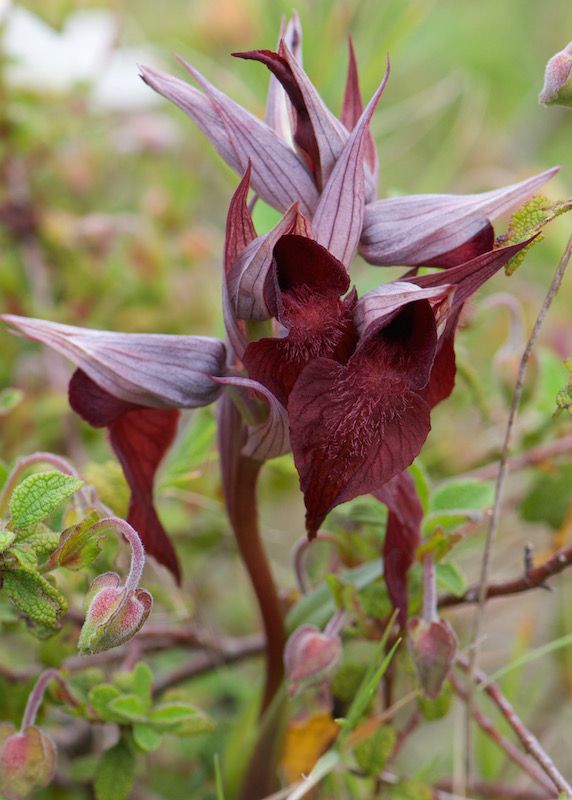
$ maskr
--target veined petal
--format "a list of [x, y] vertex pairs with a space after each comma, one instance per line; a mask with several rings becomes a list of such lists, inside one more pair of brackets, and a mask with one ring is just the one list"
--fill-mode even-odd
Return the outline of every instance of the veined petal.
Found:
[[247, 425], [248, 437], [241, 450], [243, 455], [259, 461], [264, 461], [277, 457], [290, 451], [288, 417], [286, 409], [266, 387], [259, 382], [241, 377], [229, 376], [216, 380], [223, 385], [234, 386], [261, 395], [268, 407], [268, 414], [263, 421], [255, 425]]
[[323, 356], [345, 363], [355, 349], [357, 338], [352, 318], [352, 312], [355, 301], [355, 292], [342, 300], [350, 285], [349, 276], [344, 266], [324, 248], [312, 239], [293, 234], [283, 236], [274, 248], [275, 269], [273, 275], [275, 280], [274, 301], [269, 303], [275, 318], [279, 320], [288, 333], [280, 338], [263, 338], [248, 345], [243, 360], [250, 377], [265, 385], [284, 404], [301, 371], [311, 359]]
[[439, 312], [436, 316], [437, 326], [446, 313], [456, 288], [446, 283], [434, 287], [422, 288], [408, 281], [402, 280], [382, 285], [367, 293], [358, 300], [354, 312], [354, 318], [360, 337], [364, 337], [383, 324], [393, 315], [405, 305], [416, 300], [428, 300], [434, 310]]
[[385, 75], [379, 87], [358, 120], [340, 154], [320, 197], [312, 222], [314, 238], [347, 266], [352, 260], [360, 238], [364, 217], [365, 191], [364, 157], [370, 120], [388, 80], [390, 67], [388, 62]]
[[226, 227], [224, 261], [224, 269], [222, 285], [222, 298], [223, 314], [226, 332], [231, 346], [237, 357], [241, 358], [247, 345], [247, 336], [244, 323], [235, 316], [230, 300], [228, 282], [228, 275], [232, 266], [250, 243], [256, 239], [256, 232], [247, 203], [247, 199], [250, 185], [251, 167], [250, 163], [231, 200], [227, 216]]
[[172, 572], [178, 582], [181, 577], [180, 568], [176, 553], [158, 517], [153, 505], [153, 485], [155, 474], [165, 454], [173, 442], [176, 433], [179, 415], [178, 410], [147, 408], [119, 399], [105, 391], [79, 369], [72, 376], [69, 387], [69, 398], [72, 409], [94, 427], [107, 427], [111, 444], [121, 464], [131, 492], [128, 516], [128, 522], [138, 533], [147, 552]]
[[414, 559], [415, 552], [420, 542], [420, 528], [423, 517], [423, 509], [417, 494], [414, 482], [408, 472], [402, 472], [393, 478], [381, 488], [373, 492], [374, 496], [387, 506], [389, 512], [386, 529], [383, 552], [384, 577], [392, 605], [399, 610], [398, 620], [403, 628], [407, 618], [408, 600], [407, 576]]
[[265, 320], [273, 316], [268, 304], [268, 298], [273, 292], [271, 270], [274, 246], [282, 236], [296, 229], [300, 222], [298, 205], [293, 205], [287, 211], [278, 224], [268, 233], [255, 239], [242, 252], [231, 268], [227, 276], [229, 297], [233, 311], [240, 320]]
[[306, 524], [310, 536], [315, 535], [327, 513], [338, 504], [381, 487], [410, 464], [419, 452], [430, 430], [429, 406], [418, 392], [427, 382], [433, 360], [437, 339], [434, 317], [428, 301], [422, 300], [406, 305], [384, 329], [369, 337], [345, 366], [328, 359], [320, 358], [310, 362], [300, 375], [289, 398], [288, 407], [291, 429], [291, 444], [307, 509]]
[[369, 263], [380, 265], [440, 265], [440, 257], [444, 257], [442, 266], [450, 266], [467, 260], [467, 252], [459, 248], [473, 239], [474, 247], [469, 256], [480, 254], [477, 248], [490, 249], [488, 220], [520, 206], [559, 170], [558, 166], [518, 183], [485, 193], [469, 195], [413, 195], [379, 200], [366, 205], [360, 252]]
[[[293, 126], [296, 122], [293, 118], [293, 110], [282, 86], [273, 73], [270, 78], [267, 99], [265, 118], [266, 123], [288, 143], [293, 145]], [[283, 18], [277, 46], [278, 48], [282, 39], [296, 60], [302, 63], [302, 29], [298, 14], [294, 11], [291, 15], [289, 22], [286, 26]]]
[[[348, 41], [349, 54], [347, 75], [343, 103], [340, 115], [340, 119], [348, 131], [353, 130], [363, 111], [363, 105], [359, 83], [357, 63], [352, 40], [349, 36]], [[366, 132], [364, 153], [365, 161], [370, 170], [374, 183], [377, 184], [378, 174], [378, 158], [376, 145], [370, 130]], [[375, 195], [375, 188], [372, 197], [366, 195], [366, 201], [371, 201]]]
[[173, 102], [192, 118], [210, 140], [224, 160], [242, 176], [250, 161], [252, 165], [252, 185], [258, 195], [276, 209], [283, 211], [293, 203], [299, 202], [304, 213], [310, 215], [318, 201], [318, 192], [311, 176], [296, 154], [271, 128], [217, 89], [189, 64], [180, 58], [182, 64], [199, 83], [204, 90], [204, 94], [185, 82], [164, 73], [145, 67], [140, 67], [142, 77], [157, 92]]
[[88, 329], [36, 319], [3, 314], [2, 319], [30, 339], [46, 344], [66, 357], [100, 386], [116, 398], [151, 408], [192, 408], [206, 405], [214, 401], [220, 393], [220, 388], [210, 377], [225, 374], [226, 348], [217, 338], [152, 334], [130, 334]]

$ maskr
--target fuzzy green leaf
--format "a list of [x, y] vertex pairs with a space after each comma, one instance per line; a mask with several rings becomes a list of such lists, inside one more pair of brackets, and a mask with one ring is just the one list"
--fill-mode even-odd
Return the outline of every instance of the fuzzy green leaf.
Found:
[[438, 588], [446, 591], [457, 596], [463, 595], [467, 587], [466, 577], [459, 567], [453, 563], [438, 563], [436, 566], [436, 578]]
[[0, 530], [0, 553], [5, 552], [15, 540], [16, 536], [14, 532], [6, 530]]
[[189, 736], [209, 731], [214, 728], [214, 723], [201, 711], [190, 704], [179, 701], [158, 704], [148, 715], [148, 722], [161, 731], [168, 731], [178, 735]]
[[12, 526], [16, 528], [28, 528], [44, 519], [58, 508], [61, 502], [71, 496], [83, 485], [83, 481], [55, 470], [33, 474], [27, 477], [15, 488], [10, 501], [10, 510]]
[[49, 564], [51, 569], [61, 566], [71, 570], [77, 571], [88, 566], [97, 558], [101, 551], [101, 543], [105, 538], [107, 532], [103, 529], [93, 530], [93, 525], [99, 518], [96, 512], [92, 511], [81, 521], [63, 531], [57, 549], [52, 553]]
[[442, 484], [434, 490], [431, 496], [430, 507], [432, 512], [442, 511], [447, 512], [461, 512], [480, 511], [492, 505], [494, 497], [494, 484], [489, 481], [482, 481], [474, 479], [455, 479]]
[[4, 572], [3, 579], [3, 587], [9, 599], [28, 619], [32, 623], [36, 634], [42, 637], [50, 635], [60, 628], [63, 617], [67, 610], [67, 602], [65, 598], [57, 589], [38, 573], [24, 569], [11, 569]]
[[134, 780], [136, 762], [134, 754], [126, 741], [122, 738], [116, 745], [104, 753], [97, 766], [94, 779], [94, 785], [96, 800], [127, 800], [131, 792]]
[[151, 726], [146, 724], [135, 724], [132, 729], [134, 741], [138, 748], [145, 752], [151, 752], [155, 750], [160, 746], [162, 739], [161, 733]]
[[147, 705], [136, 694], [124, 694], [109, 701], [107, 705], [107, 709], [120, 717], [124, 720], [131, 722], [142, 722], [146, 720]]
[[380, 726], [370, 737], [355, 748], [354, 753], [359, 768], [368, 775], [374, 776], [380, 773], [384, 768], [388, 759], [392, 753], [395, 745], [396, 735], [395, 729], [389, 726]]

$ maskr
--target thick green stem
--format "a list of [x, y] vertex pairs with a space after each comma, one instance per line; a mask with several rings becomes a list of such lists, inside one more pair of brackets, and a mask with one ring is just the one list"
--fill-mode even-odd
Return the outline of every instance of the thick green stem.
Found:
[[237, 465], [234, 484], [232, 501], [229, 505], [229, 515], [242, 559], [247, 570], [257, 599], [262, 618], [266, 641], [266, 677], [261, 709], [261, 714], [267, 709], [283, 680], [283, 653], [285, 638], [283, 615], [277, 589], [266, 556], [259, 532], [256, 496], [256, 486], [261, 463], [240, 455]]

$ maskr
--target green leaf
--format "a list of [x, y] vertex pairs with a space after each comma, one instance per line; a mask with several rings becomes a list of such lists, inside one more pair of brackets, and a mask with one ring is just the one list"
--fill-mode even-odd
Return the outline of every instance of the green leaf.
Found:
[[10, 550], [10, 555], [14, 557], [20, 567], [28, 571], [37, 571], [37, 559], [35, 551], [31, 546], [24, 542], [15, 544]]
[[97, 766], [94, 779], [94, 785], [96, 800], [128, 800], [134, 781], [136, 761], [134, 754], [126, 741], [122, 738], [116, 745], [104, 753]]
[[118, 673], [114, 680], [114, 684], [122, 691], [126, 693], [131, 693], [139, 697], [148, 709], [151, 701], [151, 692], [153, 681], [153, 674], [149, 666], [144, 662], [139, 662], [131, 672], [122, 672]]
[[557, 530], [564, 524], [572, 502], [572, 464], [563, 464], [552, 471], [538, 474], [522, 503], [519, 510], [520, 515], [526, 522], [539, 522], [544, 523]]
[[432, 789], [425, 784], [415, 780], [404, 780], [389, 789], [387, 796], [391, 800], [431, 800], [434, 796]]
[[161, 745], [162, 739], [162, 734], [151, 726], [146, 724], [135, 724], [132, 729], [133, 737], [134, 741], [138, 748], [146, 752], [151, 752], [155, 750]]
[[41, 522], [30, 531], [24, 531], [18, 537], [18, 541], [30, 546], [33, 550], [38, 561], [43, 562], [57, 547], [60, 540], [60, 533], [52, 530]]
[[475, 511], [455, 511], [453, 512], [439, 512], [429, 513], [423, 520], [421, 529], [422, 531], [422, 538], [425, 539], [447, 532], [451, 533], [469, 521], [479, 522], [481, 517], [481, 512]]
[[421, 461], [418, 459], [409, 467], [408, 471], [413, 479], [419, 500], [420, 500], [424, 513], [428, 512], [430, 501], [430, 495], [431, 489], [428, 475]]
[[[572, 209], [572, 201], [564, 201], [553, 203], [542, 195], [535, 195], [513, 214], [508, 230], [499, 243], [505, 244], [516, 244], [540, 232], [544, 226], [556, 218]], [[510, 259], [505, 266], [506, 275], [512, 275], [522, 263], [529, 248], [543, 239], [542, 233], [532, 242]]]
[[442, 484], [432, 492], [430, 505], [431, 511], [461, 512], [480, 511], [491, 506], [494, 499], [494, 484], [489, 481], [482, 481], [474, 479], [455, 479]]
[[55, 511], [62, 501], [70, 497], [83, 485], [83, 481], [57, 471], [50, 471], [33, 474], [27, 477], [14, 489], [10, 503], [11, 524], [15, 528], [27, 528], [39, 522]]
[[120, 696], [120, 691], [114, 686], [110, 684], [101, 684], [94, 687], [89, 691], [88, 698], [89, 702], [102, 720], [116, 722], [120, 720], [119, 716], [109, 710], [108, 705], [109, 703]]
[[359, 768], [368, 775], [374, 776], [380, 773], [384, 768], [393, 751], [396, 740], [396, 733], [394, 728], [385, 725], [379, 727], [370, 737], [355, 748], [354, 753]]
[[49, 568], [53, 569], [60, 566], [75, 571], [82, 569], [88, 566], [97, 558], [101, 551], [101, 542], [106, 538], [106, 530], [101, 528], [93, 531], [93, 526], [99, 519], [97, 512], [91, 511], [83, 520], [63, 531], [57, 549], [52, 553], [49, 563]]
[[148, 722], [159, 730], [174, 733], [178, 735], [189, 736], [213, 730], [214, 724], [203, 712], [190, 704], [178, 701], [176, 702], [162, 703], [154, 707], [148, 715]]
[[147, 710], [147, 704], [141, 700], [141, 698], [134, 694], [124, 694], [111, 700], [107, 704], [107, 709], [127, 721], [134, 722], [142, 722], [146, 720]]
[[67, 610], [67, 602], [64, 596], [42, 576], [35, 572], [24, 569], [11, 569], [5, 571], [3, 575], [3, 587], [9, 599], [34, 625], [34, 630], [37, 635], [42, 636], [50, 635], [60, 628], [62, 619]]
[[11, 531], [0, 529], [0, 553], [2, 553], [8, 549], [15, 539], [16, 537], [15, 533]]
[[224, 790], [221, 770], [220, 763], [220, 759], [218, 753], [214, 757], [215, 784], [216, 788], [216, 800], [225, 800], [225, 795]]
[[446, 591], [454, 595], [459, 596], [463, 595], [467, 588], [467, 584], [466, 577], [459, 567], [453, 563], [443, 563], [441, 562], [436, 564], [436, 578], [438, 588]]

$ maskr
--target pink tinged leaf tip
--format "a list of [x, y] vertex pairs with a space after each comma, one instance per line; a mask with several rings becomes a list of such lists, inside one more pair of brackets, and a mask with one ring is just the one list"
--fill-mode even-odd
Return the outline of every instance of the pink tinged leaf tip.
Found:
[[206, 405], [214, 401], [220, 393], [220, 388], [210, 377], [223, 375], [225, 371], [226, 349], [221, 341], [208, 337], [153, 334], [130, 334], [93, 330], [36, 319], [3, 314], [2, 319], [30, 339], [46, 344], [66, 357], [100, 386], [115, 397], [125, 401], [153, 408], [192, 408]]
[[327, 513], [334, 507], [359, 495], [374, 491], [409, 466], [419, 452], [430, 430], [429, 406], [420, 393], [428, 381], [437, 343], [435, 320], [428, 300], [409, 303], [381, 330], [365, 339], [345, 366], [324, 358], [315, 359], [302, 371], [289, 398], [288, 409], [291, 422], [291, 443], [307, 508], [306, 524], [310, 536], [315, 535]]
[[390, 67], [388, 62], [385, 75], [379, 87], [356, 123], [338, 158], [322, 193], [312, 221], [314, 238], [347, 266], [351, 263], [359, 242], [364, 221], [365, 185], [364, 158], [370, 121], [389, 78]]
[[121, 464], [131, 491], [128, 522], [139, 534], [147, 552], [172, 572], [176, 580], [180, 581], [180, 567], [174, 548], [159, 519], [153, 504], [153, 485], [156, 472], [165, 454], [175, 438], [179, 415], [176, 409], [156, 409], [146, 408], [117, 399], [96, 384], [84, 373], [78, 370], [74, 374], [69, 385], [69, 400], [73, 410], [94, 427], [104, 427], [108, 429], [111, 444]]
[[539, 95], [539, 102], [546, 105], [561, 105], [567, 107], [572, 108], [572, 41], [565, 48], [554, 55], [548, 62], [546, 67], [543, 87]]
[[357, 339], [352, 319], [352, 312], [355, 301], [355, 292], [343, 298], [349, 287], [349, 276], [344, 266], [324, 248], [313, 240], [297, 235], [285, 235], [279, 241], [273, 250], [275, 267], [273, 295], [268, 294], [268, 303], [275, 317], [288, 333], [283, 337], [265, 338], [249, 344], [243, 360], [250, 377], [267, 386], [284, 406], [289, 394], [303, 369], [313, 358], [326, 357], [345, 363], [353, 352]]
[[[340, 117], [341, 121], [348, 131], [352, 131], [362, 114], [363, 110], [363, 105], [359, 83], [357, 62], [351, 37], [348, 37], [348, 68], [343, 101]], [[365, 144], [364, 149], [365, 161], [370, 171], [373, 185], [371, 193], [366, 191], [366, 199], [369, 203], [374, 198], [378, 175], [378, 158], [376, 145], [370, 130], [365, 135]]]
[[[294, 113], [286, 93], [277, 79], [272, 73], [269, 84], [265, 116], [266, 123], [289, 144], [293, 144], [293, 127], [295, 123]], [[297, 13], [293, 12], [287, 26], [283, 18], [277, 48], [283, 40], [295, 59], [302, 63], [302, 31], [300, 21]]]
[[54, 775], [56, 766], [56, 749], [52, 739], [35, 726], [29, 726], [18, 733], [12, 723], [0, 723], [0, 795], [7, 800], [24, 800], [50, 783]]
[[555, 167], [521, 182], [482, 194], [466, 195], [414, 195], [378, 200], [366, 206], [360, 252], [368, 262], [377, 265], [430, 265], [450, 267], [475, 257], [492, 248], [492, 235], [489, 220], [516, 208], [532, 196], [540, 187], [554, 176], [559, 168]]
[[388, 507], [388, 516], [383, 551], [383, 572], [389, 596], [394, 608], [398, 610], [398, 620], [401, 627], [406, 624], [408, 609], [408, 574], [420, 542], [420, 529], [424, 512], [417, 494], [415, 484], [408, 472], [402, 472], [394, 477], [382, 487], [373, 492], [374, 496]]

